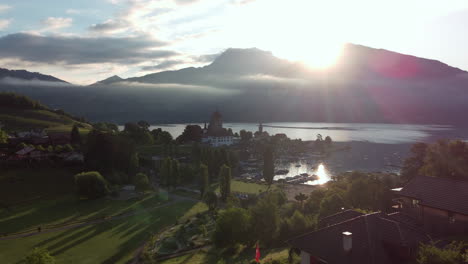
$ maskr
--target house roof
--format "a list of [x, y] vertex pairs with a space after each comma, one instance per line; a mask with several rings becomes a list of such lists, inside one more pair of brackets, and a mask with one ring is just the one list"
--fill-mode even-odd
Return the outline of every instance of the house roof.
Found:
[[33, 147], [27, 146], [22, 149], [16, 152], [17, 155], [25, 155], [35, 150], [35, 148]]
[[[362, 215], [345, 221], [292, 239], [287, 242], [293, 246], [324, 260], [330, 264], [337, 263], [361, 263], [359, 264], [395, 263], [395, 254], [387, 249], [389, 244], [397, 248], [404, 246], [417, 246], [419, 242], [428, 240], [429, 238], [424, 232], [406, 225], [390, 219], [384, 213], [374, 213], [372, 214]], [[343, 237], [342, 233], [347, 231], [352, 233], [352, 249], [350, 253], [346, 253], [343, 249]]]
[[410, 180], [398, 193], [399, 195], [414, 198], [420, 200], [419, 204], [427, 206], [468, 215], [468, 181], [455, 180], [446, 178], [418, 176]]
[[337, 224], [356, 217], [363, 215], [364, 214], [351, 209], [349, 209], [320, 219], [319, 224], [324, 227], [327, 226]]

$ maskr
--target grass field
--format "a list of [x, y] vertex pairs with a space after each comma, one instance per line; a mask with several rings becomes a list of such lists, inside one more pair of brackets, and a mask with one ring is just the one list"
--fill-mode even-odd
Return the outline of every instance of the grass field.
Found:
[[[264, 192], [268, 189], [268, 185], [253, 183], [248, 183], [240, 181], [235, 180], [231, 180], [231, 191], [233, 192], [237, 192], [255, 194], [259, 194], [260, 192]], [[269, 189], [274, 189], [276, 185], [271, 185], [273, 186]], [[219, 190], [219, 186], [217, 190], [218, 192]]]
[[[221, 259], [225, 261], [226, 264], [250, 264], [255, 258], [255, 248], [242, 249], [244, 250], [239, 253], [235, 254], [224, 254], [218, 250], [214, 248], [206, 248], [189, 254], [178, 257], [165, 260], [159, 264], [183, 264], [187, 263], [194, 264], [217, 264]], [[283, 249], [277, 249], [261, 250], [261, 259], [262, 263], [267, 260], [272, 260], [270, 259], [286, 261], [288, 257], [288, 249], [281, 248]]]
[[8, 210], [4, 209], [0, 209], [0, 234], [13, 233], [28, 230], [35, 230], [36, 227], [40, 226], [44, 229], [53, 225], [63, 225], [74, 222], [100, 218], [152, 207], [162, 204], [162, 202], [156, 194], [150, 194], [142, 198], [123, 201], [104, 198], [96, 200], [86, 201], [79, 200], [73, 195], [68, 195], [57, 199], [42, 200], [26, 205], [13, 207]]
[[38, 128], [48, 129], [49, 130], [55, 132], [71, 131], [72, 126], [75, 124], [80, 124], [84, 127], [82, 132], [87, 132], [91, 128], [89, 124], [81, 123], [67, 116], [58, 114], [47, 110], [38, 110], [24, 109], [24, 110], [4, 108], [0, 108], [0, 120], [3, 124], [5, 129], [9, 131], [22, 130], [26, 130]]
[[190, 201], [180, 201], [166, 207], [144, 212], [124, 219], [111, 221], [99, 224], [61, 231], [12, 240], [6, 241], [0, 241], [0, 259], [2, 263], [20, 263], [20, 260], [31, 250], [35, 247], [40, 246], [47, 248], [56, 259], [58, 263], [81, 263], [85, 264], [106, 263], [125, 263], [132, 258], [136, 249], [153, 233], [174, 223], [178, 218], [187, 214], [195, 203]]
[[51, 198], [72, 193], [74, 190], [74, 181], [73, 176], [80, 171], [79, 169], [67, 168], [52, 168], [31, 168], [9, 169], [2, 169], [0, 172], [0, 205], [4, 204], [9, 205], [41, 198], [47, 197]]

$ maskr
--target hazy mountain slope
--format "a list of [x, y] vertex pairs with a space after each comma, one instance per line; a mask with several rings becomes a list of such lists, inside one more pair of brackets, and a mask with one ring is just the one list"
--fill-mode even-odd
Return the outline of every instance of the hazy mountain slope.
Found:
[[67, 90], [54, 87], [36, 87], [2, 86], [0, 90], [17, 90], [56, 108], [62, 108], [72, 113], [94, 120], [110, 121], [119, 123], [144, 119], [150, 122], [198, 122], [207, 120], [211, 111], [218, 108], [227, 121], [306, 121], [329, 122], [368, 122], [466, 124], [465, 118], [459, 113], [468, 111], [468, 73], [437, 61], [357, 45], [348, 44], [344, 48], [337, 65], [325, 70], [313, 70], [304, 65], [276, 58], [271, 53], [255, 49], [228, 49], [207, 66], [199, 68], [187, 68], [175, 71], [166, 71], [122, 80], [112, 78], [104, 83], [83, 87], [71, 87]]
[[0, 68], [0, 79], [7, 78], [7, 77], [12, 78], [23, 80], [36, 80], [54, 82], [59, 82], [68, 83], [64, 81], [53, 76], [41, 74], [41, 73], [34, 72], [30, 72], [25, 70], [10, 70], [2, 68]]

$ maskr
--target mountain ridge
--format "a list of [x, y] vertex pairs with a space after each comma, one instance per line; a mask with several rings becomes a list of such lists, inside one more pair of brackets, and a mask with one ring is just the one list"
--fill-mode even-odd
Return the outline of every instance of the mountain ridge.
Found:
[[4, 68], [0, 68], [0, 79], [7, 78], [7, 77], [24, 80], [36, 80], [54, 82], [56, 82], [69, 83], [65, 81], [55, 77], [51, 75], [47, 75], [37, 72], [31, 72], [26, 70], [20, 69], [22, 70], [11, 70]]
[[124, 79], [112, 77], [103, 83], [87, 86], [78, 86], [61, 89], [54, 87], [1, 86], [0, 90], [11, 90], [30, 96], [55, 108], [60, 108], [79, 116], [84, 116], [93, 121], [103, 121], [119, 123], [141, 120], [158, 123], [203, 122], [216, 107], [220, 110], [227, 121], [244, 122], [272, 121], [319, 122], [448, 124], [465, 124], [466, 120], [458, 113], [468, 111], [468, 73], [435, 60], [426, 59], [385, 50], [351, 44], [346, 46], [345, 50], [337, 63], [328, 69], [315, 70], [302, 64], [277, 58], [272, 53], [256, 49], [228, 49], [206, 66], [196, 68], [192, 67], [171, 71], [165, 71]]

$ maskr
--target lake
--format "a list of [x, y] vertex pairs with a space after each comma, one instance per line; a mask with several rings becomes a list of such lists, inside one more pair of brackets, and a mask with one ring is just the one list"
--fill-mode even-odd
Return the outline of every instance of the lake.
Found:
[[[416, 142], [431, 142], [442, 138], [466, 140], [468, 135], [468, 129], [457, 128], [446, 125], [393, 124], [363, 123], [323, 123], [301, 122], [275, 122], [273, 123], [263, 123], [263, 130], [271, 134], [283, 133], [292, 139], [301, 139], [305, 141], [316, 140], [317, 134], [321, 134], [324, 138], [329, 135], [335, 143], [348, 146], [350, 150], [337, 152], [325, 159], [301, 159], [294, 162], [276, 164], [276, 169], [284, 169], [290, 171], [286, 174], [274, 176], [276, 180], [291, 177], [305, 173], [320, 177], [315, 181], [309, 181], [305, 184], [321, 184], [329, 180], [332, 175], [336, 175], [343, 172], [355, 170], [369, 172], [386, 172], [399, 173], [403, 160], [408, 156], [411, 145]], [[170, 133], [175, 138], [181, 134], [187, 124], [165, 124], [151, 125], [150, 130], [160, 128]], [[258, 130], [258, 123], [224, 123], [224, 128], [231, 128], [234, 132], [238, 132], [242, 129], [253, 132]], [[203, 127], [204, 123], [192, 123]], [[123, 125], [118, 128], [123, 129]]]
[[[377, 143], [395, 144], [404, 143], [412, 143], [420, 141], [432, 141], [438, 138], [457, 136], [456, 137], [464, 136], [462, 133], [454, 133], [456, 130], [452, 126], [440, 125], [424, 125], [402, 124], [385, 124], [363, 123], [322, 123], [300, 122], [276, 122], [274, 123], [264, 123], [264, 131], [267, 131], [270, 135], [279, 133], [283, 133], [292, 139], [301, 139], [304, 141], [315, 140], [317, 135], [320, 134], [324, 137], [329, 136], [335, 141], [339, 142], [362, 141]], [[152, 125], [150, 129], [160, 128], [170, 133], [175, 138], [181, 134], [187, 124], [163, 124], [159, 125]], [[231, 128], [234, 132], [238, 132], [242, 129], [253, 132], [258, 130], [258, 124], [252, 123], [224, 123], [224, 128]], [[203, 123], [196, 123], [203, 127]]]

